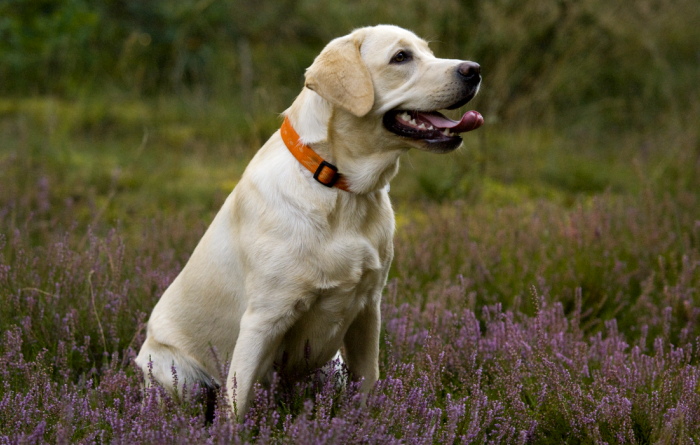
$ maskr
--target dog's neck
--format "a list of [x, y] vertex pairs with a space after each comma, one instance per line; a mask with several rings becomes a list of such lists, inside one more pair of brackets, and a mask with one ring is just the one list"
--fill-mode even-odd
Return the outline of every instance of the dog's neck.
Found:
[[315, 151], [308, 145], [301, 143], [300, 138], [287, 116], [284, 121], [280, 130], [280, 134], [284, 143], [288, 149], [300, 163], [314, 175], [313, 177], [320, 183], [328, 187], [336, 187], [347, 192], [351, 191], [344, 176], [338, 172], [337, 167], [325, 160]]
[[[288, 110], [284, 113], [290, 120], [300, 138], [300, 142], [306, 145], [311, 146], [321, 142], [326, 142], [328, 135], [328, 126], [333, 110], [333, 106], [327, 101], [311, 90], [304, 88]], [[318, 153], [323, 155], [327, 153]]]
[[292, 105], [285, 113], [298, 134], [302, 143], [309, 146], [323, 158], [337, 166], [340, 173], [346, 178], [351, 190], [359, 195], [386, 189], [390, 181], [398, 173], [399, 157], [406, 149], [383, 146], [376, 141], [381, 141], [383, 131], [381, 118], [367, 116], [359, 118], [334, 106], [313, 91], [304, 88]]

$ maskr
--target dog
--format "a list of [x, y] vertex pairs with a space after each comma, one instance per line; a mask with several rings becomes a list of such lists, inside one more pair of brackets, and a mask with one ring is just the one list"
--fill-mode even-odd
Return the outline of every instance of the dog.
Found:
[[[388, 194], [389, 183], [398, 171], [400, 155], [412, 148], [438, 153], [451, 152], [463, 143], [460, 134], [480, 127], [485, 120], [477, 111], [466, 112], [459, 121], [447, 118], [437, 110], [459, 108], [476, 96], [481, 84], [480, 66], [475, 62], [435, 58], [427, 43], [409, 31], [389, 24], [358, 29], [329, 43], [305, 72], [305, 87], [284, 114], [284, 122], [256, 154], [181, 271], [156, 304], [147, 325], [147, 336], [135, 362], [146, 374], [174, 393], [173, 368], [179, 381], [215, 388], [225, 383], [233, 413], [241, 419], [248, 410], [255, 381], [263, 381], [274, 371], [300, 379], [341, 352], [349, 374], [366, 394], [379, 377], [380, 300], [393, 256], [394, 216]], [[231, 363], [224, 383], [217, 367], [219, 360]]]

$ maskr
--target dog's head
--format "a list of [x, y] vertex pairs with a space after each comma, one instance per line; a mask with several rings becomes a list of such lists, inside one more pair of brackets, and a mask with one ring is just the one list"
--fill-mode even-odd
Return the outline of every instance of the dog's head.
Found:
[[347, 36], [336, 39], [329, 43], [306, 72], [306, 86], [334, 105], [360, 118], [371, 116], [381, 116], [383, 130], [407, 146], [439, 153], [449, 152], [457, 148], [462, 142], [460, 134], [477, 128], [484, 123], [482, 116], [477, 111], [467, 111], [459, 121], [450, 120], [437, 110], [459, 108], [471, 100], [478, 92], [481, 82], [480, 65], [469, 61], [436, 58], [426, 42], [411, 32], [395, 26], [381, 25], [357, 30]]

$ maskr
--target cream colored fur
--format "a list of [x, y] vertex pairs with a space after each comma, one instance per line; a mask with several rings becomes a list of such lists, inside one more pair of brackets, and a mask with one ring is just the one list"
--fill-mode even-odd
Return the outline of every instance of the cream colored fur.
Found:
[[[388, 183], [397, 172], [400, 155], [412, 146], [411, 141], [388, 132], [382, 125], [382, 114], [391, 109], [439, 109], [455, 101], [453, 68], [462, 61], [435, 58], [425, 42], [410, 32], [397, 27], [385, 25], [361, 29], [329, 43], [307, 71], [305, 87], [285, 114], [304, 141], [346, 176], [353, 194], [321, 185], [294, 159], [276, 131], [257, 153], [182, 270], [157, 303], [148, 323], [147, 338], [135, 362], [146, 372], [152, 365], [152, 377], [171, 390], [173, 365], [181, 382], [201, 382], [207, 385], [225, 384], [239, 418], [247, 411], [254, 382], [266, 378], [276, 362], [279, 371], [300, 377], [311, 367], [321, 367], [341, 349], [352, 377], [362, 380], [362, 389], [369, 390], [379, 377], [378, 363], [381, 295], [393, 255], [394, 218], [388, 195]], [[414, 64], [388, 64], [396, 51], [409, 48], [414, 54]], [[231, 360], [227, 380], [221, 383], [213, 352], [217, 351], [221, 361]]]

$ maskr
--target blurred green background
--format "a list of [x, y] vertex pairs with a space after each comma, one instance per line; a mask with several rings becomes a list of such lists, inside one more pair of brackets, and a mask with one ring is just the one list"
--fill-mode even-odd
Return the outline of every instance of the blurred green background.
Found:
[[[479, 96], [467, 106], [484, 114], [487, 125], [466, 137], [463, 150], [441, 157], [411, 151], [391, 191], [399, 207], [417, 200], [447, 201], [460, 200], [497, 206], [542, 199], [566, 206], [584, 197], [602, 193], [639, 194], [649, 189], [673, 194], [697, 189], [700, 152], [700, 7], [697, 0], [558, 0], [396, 0], [392, 2], [283, 0], [250, 2], [215, 0], [152, 1], [132, 0], [3, 0], [0, 4], [0, 160], [3, 202], [42, 199], [73, 206], [70, 216], [85, 224], [155, 216], [171, 210], [201, 213], [203, 222], [210, 219], [256, 150], [280, 124], [279, 116], [303, 86], [303, 71], [328, 41], [360, 26], [382, 23], [398, 24], [429, 40], [437, 56], [475, 60], [482, 65], [484, 81]], [[46, 189], [44, 198], [33, 196], [42, 179]]]

